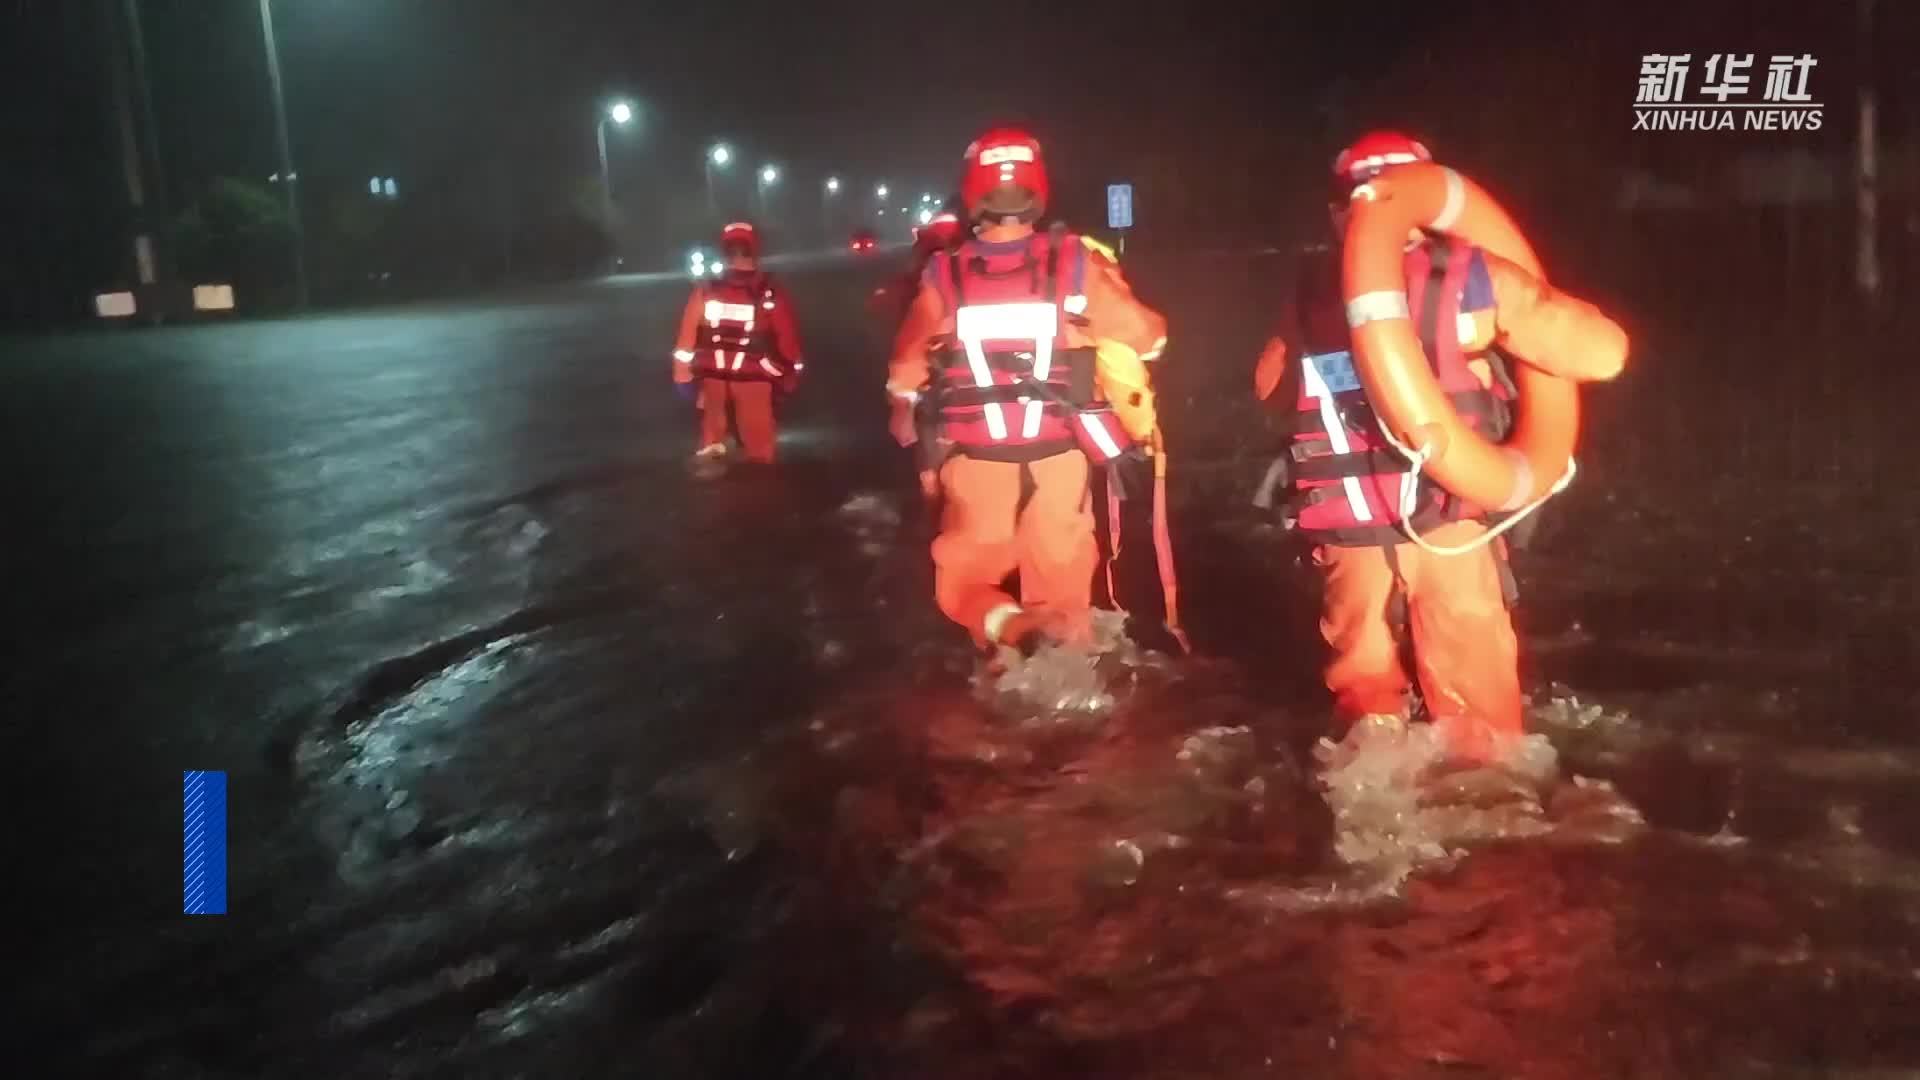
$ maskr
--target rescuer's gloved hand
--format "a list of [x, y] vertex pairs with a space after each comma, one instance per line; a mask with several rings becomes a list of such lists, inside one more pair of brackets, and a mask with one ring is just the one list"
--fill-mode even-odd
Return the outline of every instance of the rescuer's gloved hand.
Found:
[[801, 376], [798, 371], [789, 371], [778, 379], [777, 385], [780, 392], [785, 395], [791, 395], [796, 392], [800, 384]]
[[697, 402], [699, 395], [699, 384], [696, 380], [686, 382], [676, 382], [674, 386], [676, 394], [689, 403]]

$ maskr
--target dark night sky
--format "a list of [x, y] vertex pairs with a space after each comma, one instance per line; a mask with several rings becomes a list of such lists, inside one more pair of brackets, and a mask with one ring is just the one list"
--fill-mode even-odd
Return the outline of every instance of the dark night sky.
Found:
[[[1315, 187], [1336, 139], [1365, 123], [1399, 122], [1432, 139], [1453, 160], [1511, 169], [1515, 155], [1682, 166], [1688, 157], [1726, 152], [1727, 142], [1634, 137], [1628, 130], [1639, 54], [1655, 50], [1811, 52], [1822, 60], [1813, 85], [1834, 108], [1819, 144], [1844, 144], [1857, 73], [1850, 4], [1836, 0], [1624, 0], [1603, 4], [1503, 0], [1227, 5], [1053, 2], [960, 5], [743, 0], [668, 3], [643, 0], [274, 0], [297, 159], [309, 184], [360, 182], [373, 173], [397, 175], [408, 190], [448, 191], [503, 167], [535, 183], [592, 176], [595, 103], [623, 93], [643, 103], [644, 130], [612, 138], [617, 172], [630, 184], [698, 191], [701, 147], [724, 135], [750, 159], [782, 162], [796, 199], [832, 170], [865, 187], [878, 175], [902, 188], [948, 188], [960, 151], [979, 125], [1002, 116], [1030, 120], [1049, 144], [1067, 211], [1087, 206], [1109, 180], [1180, 173], [1185, 206], [1154, 205], [1144, 180], [1140, 216], [1249, 215]], [[0, 0], [0, 65], [10, 80], [0, 128], [10, 160], [0, 190], [14, 254], [61, 237], [74, 249], [97, 246], [96, 228], [74, 206], [114, 193], [98, 0]], [[174, 192], [222, 174], [263, 177], [276, 166], [255, 0], [142, 0], [163, 155]], [[1920, 4], [1881, 0], [1878, 71], [1894, 133], [1915, 90]]]

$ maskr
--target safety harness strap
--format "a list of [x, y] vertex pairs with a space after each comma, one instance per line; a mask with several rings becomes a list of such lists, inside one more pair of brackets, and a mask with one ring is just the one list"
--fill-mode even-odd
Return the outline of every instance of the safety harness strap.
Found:
[[1333, 481], [1382, 474], [1395, 474], [1409, 472], [1410, 464], [1403, 455], [1389, 448], [1380, 447], [1343, 454], [1326, 454], [1297, 459], [1291, 476], [1298, 482]]

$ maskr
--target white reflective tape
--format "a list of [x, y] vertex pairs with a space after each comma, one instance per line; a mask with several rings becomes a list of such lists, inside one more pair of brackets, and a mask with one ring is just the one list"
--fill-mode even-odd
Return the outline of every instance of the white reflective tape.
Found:
[[685, 362], [690, 362], [695, 358], [696, 354], [693, 350], [675, 350], [673, 356], [676, 361]]
[[1456, 317], [1457, 339], [1461, 345], [1466, 346], [1474, 344], [1478, 336], [1478, 331], [1475, 320], [1472, 314], [1465, 312], [1459, 312]]
[[1022, 437], [1029, 440], [1037, 438], [1044, 409], [1040, 401], [1028, 399], [1025, 403], [1025, 409], [1022, 428]]
[[731, 362], [730, 370], [736, 371], [740, 370], [743, 364], [745, 357], [744, 351], [736, 351]]
[[1005, 440], [1008, 435], [1008, 431], [1002, 407], [999, 403], [988, 403], [984, 410], [990, 436], [997, 441]]
[[1062, 306], [1067, 313], [1075, 315], [1084, 314], [1087, 308], [1087, 296], [1078, 294], [1073, 294], [1065, 297]]
[[751, 323], [754, 318], [754, 309], [752, 305], [728, 303], [717, 300], [707, 300], [704, 309], [705, 321], [710, 324], [718, 324], [724, 322]]
[[1045, 381], [1050, 377], [1053, 341], [1052, 335], [1036, 339], [1035, 357], [1033, 363], [1033, 376], [1040, 381]]
[[962, 340], [1050, 340], [1058, 333], [1058, 309], [1053, 303], [1028, 302], [987, 305], [972, 305], [956, 310], [956, 335]]
[[1163, 335], [1157, 339], [1149, 350], [1138, 357], [1142, 362], [1150, 362], [1160, 357], [1168, 343], [1167, 337]]
[[[1338, 455], [1352, 453], [1351, 442], [1330, 390], [1312, 357], [1303, 358], [1302, 371], [1304, 387], [1308, 396], [1319, 400], [1319, 414], [1333, 452]], [[1372, 514], [1356, 477], [1345, 477], [1342, 484], [1349, 506], [1358, 522], [1372, 521]]]
[[1408, 298], [1404, 290], [1388, 290], [1368, 293], [1354, 298], [1346, 306], [1347, 320], [1350, 327], [1356, 329], [1370, 322], [1411, 318]]
[[792, 369], [795, 373], [804, 370], [805, 366], [803, 362], [799, 361], [795, 361], [792, 365]]
[[1080, 413], [1079, 422], [1107, 458], [1116, 458], [1121, 455], [1121, 450], [1105, 426], [1088, 413]]
[[963, 346], [977, 387], [985, 388], [993, 385], [992, 373], [985, 357], [983, 343], [978, 340], [963, 340]]
[[775, 377], [779, 377], [784, 374], [778, 367], [773, 364], [769, 358], [762, 357], [759, 361], [761, 368], [769, 374]]
[[[955, 314], [956, 337], [961, 341], [977, 387], [986, 388], [994, 385], [993, 373], [986, 359], [984, 345], [986, 341], [1033, 341], [1035, 348], [1034, 373], [1042, 379], [1050, 369], [1052, 342], [1058, 331], [1059, 309], [1052, 303], [1031, 302], [991, 305], [975, 305], [959, 308]], [[990, 434], [996, 441], [1007, 438], [1008, 430], [1003, 409], [999, 403], [988, 403], [984, 411]]]
[[1023, 613], [1023, 609], [1018, 604], [1004, 603], [993, 608], [985, 615], [982, 627], [989, 641], [997, 642], [1006, 622], [1013, 617]]
[[984, 149], [979, 156], [979, 165], [988, 166], [1014, 162], [1033, 162], [1035, 158], [1033, 148], [1023, 145], [1010, 145]]
[[1432, 230], [1445, 233], [1449, 231], [1465, 208], [1466, 195], [1463, 181], [1457, 172], [1450, 168], [1444, 168], [1446, 197], [1442, 208], [1429, 225]]

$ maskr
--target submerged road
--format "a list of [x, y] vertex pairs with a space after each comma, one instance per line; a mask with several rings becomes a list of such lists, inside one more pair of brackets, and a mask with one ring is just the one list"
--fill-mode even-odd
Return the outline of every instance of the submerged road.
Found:
[[[1192, 296], [1193, 267], [1142, 265], [1138, 286], [1175, 324], [1166, 402], [1179, 459], [1178, 531], [1199, 658], [1174, 662], [1118, 646], [1097, 671], [1112, 700], [1061, 711], [970, 688], [967, 650], [930, 608], [925, 539], [906, 461], [884, 438], [877, 338], [861, 307], [881, 268], [857, 263], [792, 273], [814, 378], [786, 414], [780, 467], [701, 478], [686, 468], [694, 417], [665, 381], [682, 282], [622, 278], [481, 303], [4, 343], [12, 661], [1, 685], [22, 791], [15, 892], [29, 907], [13, 1035], [60, 1074], [136, 1077], [1881, 1076], [1920, 1066], [1920, 756], [1913, 738], [1912, 594], [1876, 567], [1833, 570], [1815, 556], [1763, 578], [1721, 537], [1663, 528], [1604, 464], [1589, 471], [1521, 566], [1537, 583], [1523, 612], [1542, 740], [1526, 769], [1405, 786], [1421, 748], [1383, 745], [1355, 760], [1318, 760], [1312, 594], [1283, 539], [1242, 507], [1265, 443], [1242, 390], [1275, 267], [1232, 264], [1249, 296]], [[223, 769], [232, 779], [229, 916], [179, 916], [180, 775]], [[1087, 672], [1064, 662], [1030, 677], [1079, 686]], [[1795, 552], [1794, 536], [1743, 541]]]

